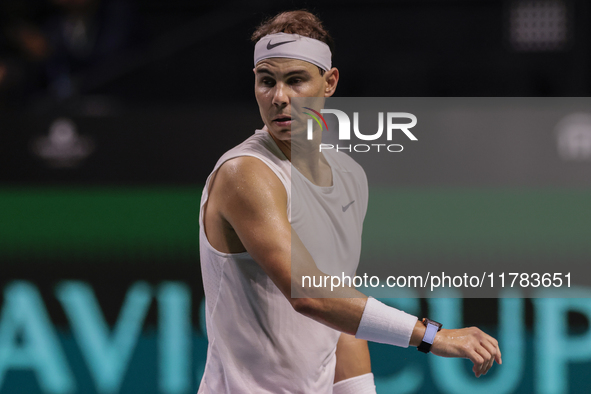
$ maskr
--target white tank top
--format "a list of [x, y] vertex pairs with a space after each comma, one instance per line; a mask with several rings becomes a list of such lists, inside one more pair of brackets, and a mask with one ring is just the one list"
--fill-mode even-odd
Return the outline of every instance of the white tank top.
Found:
[[[206, 301], [206, 325], [209, 344], [205, 369], [198, 393], [220, 394], [225, 393], [304, 393], [327, 394], [332, 393], [336, 361], [335, 350], [340, 333], [294, 311], [290, 303], [248, 252], [232, 254], [219, 252], [209, 244], [203, 227], [203, 207], [207, 199], [211, 174], [206, 182], [201, 201], [200, 218], [200, 247], [201, 265]], [[367, 181], [362, 168], [344, 153], [332, 153], [324, 154], [333, 171], [333, 187], [316, 187], [294, 169], [267, 131], [263, 129], [257, 131], [244, 142], [224, 154], [217, 163], [212, 174], [226, 161], [239, 156], [253, 156], [264, 162], [278, 177], [286, 189], [288, 200], [287, 211], [288, 219], [321, 270], [327, 273], [345, 266], [348, 274], [353, 275], [358, 264], [361, 246], [361, 229], [367, 206]]]

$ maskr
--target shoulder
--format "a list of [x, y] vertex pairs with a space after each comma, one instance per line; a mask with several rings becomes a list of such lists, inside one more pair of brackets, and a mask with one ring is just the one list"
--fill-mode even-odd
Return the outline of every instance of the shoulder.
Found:
[[240, 156], [229, 159], [222, 164], [217, 171], [217, 178], [222, 179], [227, 183], [244, 186], [255, 184], [259, 186], [263, 184], [271, 186], [281, 186], [281, 182], [267, 164], [257, 157], [251, 156]]
[[261, 160], [255, 157], [249, 156], [240, 156], [225, 161], [218, 169], [215, 175], [215, 180], [214, 187], [216, 194], [231, 204], [248, 203], [248, 205], [255, 203], [265, 204], [271, 201], [287, 201], [287, 194], [283, 185], [275, 173]]

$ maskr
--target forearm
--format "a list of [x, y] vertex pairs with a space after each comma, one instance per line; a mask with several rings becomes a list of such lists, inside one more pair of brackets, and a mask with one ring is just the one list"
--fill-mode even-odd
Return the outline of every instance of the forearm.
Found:
[[[388, 306], [372, 298], [368, 298], [353, 288], [341, 286], [335, 288], [327, 286], [322, 287], [304, 286], [303, 279], [306, 275], [318, 279], [325, 278], [326, 274], [320, 271], [301, 243], [297, 235], [292, 232], [292, 248], [291, 287], [285, 294], [291, 296], [298, 295], [302, 298], [292, 298], [294, 307], [299, 312], [313, 319], [344, 333], [355, 335], [355, 338], [403, 347], [421, 345], [427, 328], [416, 317]], [[473, 370], [477, 377], [487, 372], [495, 361], [501, 363], [501, 354], [496, 340], [475, 327], [463, 329], [442, 329], [436, 333], [431, 348], [432, 353], [439, 356], [468, 358], [474, 363]], [[364, 383], [371, 373], [344, 378], [354, 373], [344, 373], [339, 382], [348, 389], [358, 390], [357, 385], [363, 380], [363, 386], [372, 386]]]
[[[291, 284], [287, 295], [295, 310], [319, 322], [344, 333], [355, 335], [359, 334], [361, 324], [361, 335], [372, 330], [376, 324], [387, 331], [390, 327], [398, 332], [393, 332], [394, 342], [386, 340], [381, 342], [407, 347], [417, 318], [387, 306], [374, 299], [370, 299], [368, 308], [368, 297], [354, 288], [345, 286], [343, 282], [339, 287], [325, 286], [316, 287], [310, 284], [326, 278], [326, 274], [320, 270], [295, 232], [291, 232]], [[371, 335], [367, 337], [359, 336], [359, 338], [372, 340]], [[317, 279], [305, 281], [304, 278], [310, 278]], [[404, 338], [400, 339], [400, 333]], [[388, 336], [386, 331], [384, 337]]]
[[[301, 313], [335, 329], [355, 336], [356, 338], [403, 347], [408, 347], [411, 339], [421, 336], [421, 328], [417, 326], [417, 317], [386, 305], [373, 298], [365, 298], [361, 299], [311, 299], [301, 300], [299, 305], [305, 305], [305, 308], [295, 308]], [[361, 318], [357, 315], [361, 311]], [[365, 304], [363, 310], [360, 309]]]
[[295, 310], [300, 313], [334, 329], [354, 336], [358, 329], [368, 298], [358, 291], [355, 298], [298, 298], [292, 300], [292, 304]]

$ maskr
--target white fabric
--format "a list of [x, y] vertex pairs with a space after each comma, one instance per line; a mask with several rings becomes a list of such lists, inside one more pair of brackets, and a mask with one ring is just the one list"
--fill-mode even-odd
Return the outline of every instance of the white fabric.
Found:
[[[333, 176], [333, 185], [329, 187], [319, 187], [314, 185], [292, 166], [292, 190], [291, 205], [292, 225], [301, 240], [311, 254], [318, 268], [325, 274], [342, 277], [343, 274], [350, 277], [354, 276], [358, 266], [361, 252], [361, 241], [363, 222], [367, 210], [368, 198], [367, 178], [363, 169], [345, 153], [330, 150], [323, 153], [331, 167]], [[297, 154], [292, 150], [292, 157]]]
[[417, 321], [417, 317], [389, 306], [369, 296], [356, 334], [356, 338], [403, 347], [408, 347], [412, 333]]
[[343, 380], [338, 382], [333, 385], [333, 394], [376, 394], [376, 387], [374, 381], [374, 377], [373, 373], [368, 373], [363, 375], [362, 375]]
[[[335, 350], [340, 333], [294, 311], [289, 302], [248, 252], [233, 254], [219, 252], [209, 244], [203, 228], [203, 206], [207, 201], [210, 176], [202, 193], [200, 216], [200, 243], [201, 265], [206, 301], [206, 324], [209, 344], [205, 369], [198, 393], [222, 394], [227, 393], [309, 393], [332, 394], [336, 361]], [[311, 227], [318, 226], [322, 228], [352, 226], [339, 222], [343, 218], [355, 217], [357, 240], [332, 237], [328, 244], [320, 245], [322, 250], [305, 235], [300, 237], [315, 260], [320, 261], [327, 246], [334, 249], [346, 242], [351, 243], [345, 265], [352, 266], [358, 263], [361, 244], [361, 225], [367, 206], [367, 183], [362, 168], [344, 153], [330, 153], [326, 156], [333, 169], [334, 186], [323, 189], [311, 184], [303, 185], [300, 192], [309, 195], [316, 193], [315, 200], [305, 200], [307, 204], [292, 206], [291, 165], [265, 129], [258, 130], [244, 142], [223, 155], [214, 168], [213, 173], [227, 160], [241, 156], [253, 156], [263, 161], [278, 177], [287, 191], [288, 198], [287, 213], [293, 228], [298, 234], [304, 234]], [[326, 213], [317, 217], [303, 214], [307, 208], [311, 213], [319, 211], [318, 205], [329, 205], [332, 200], [338, 201], [340, 214], [336, 223], [330, 224], [331, 214]], [[344, 216], [341, 207], [355, 198], [356, 202], [347, 211]], [[335, 193], [352, 192], [338, 200]], [[360, 177], [362, 182], [354, 185]]]
[[296, 59], [305, 61], [313, 64], [327, 71], [331, 69], [331, 52], [329, 46], [324, 42], [311, 38], [296, 34], [276, 33], [265, 36], [258, 41], [255, 46], [254, 61], [255, 66], [260, 61], [269, 58], [275, 58], [279, 57]]

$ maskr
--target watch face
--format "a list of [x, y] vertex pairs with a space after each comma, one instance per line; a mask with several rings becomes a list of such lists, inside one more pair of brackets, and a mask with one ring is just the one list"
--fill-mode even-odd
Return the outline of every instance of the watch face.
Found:
[[427, 319], [429, 318], [425, 318], [423, 319], [423, 323], [426, 327], [429, 323], [431, 324], [438, 327], [438, 330], [440, 330], [442, 326], [442, 324], [433, 320]]

